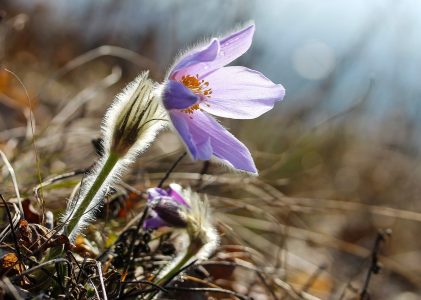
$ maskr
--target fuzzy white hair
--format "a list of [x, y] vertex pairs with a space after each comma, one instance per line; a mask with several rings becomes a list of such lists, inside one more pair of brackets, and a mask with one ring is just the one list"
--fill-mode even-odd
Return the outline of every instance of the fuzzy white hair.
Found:
[[219, 244], [219, 237], [212, 223], [212, 216], [210, 206], [206, 195], [202, 198], [195, 192], [194, 192], [190, 188], [186, 189], [183, 189], [181, 194], [190, 207], [183, 207], [181, 212], [182, 216], [186, 221], [188, 228], [188, 232], [191, 239], [195, 238], [199, 240], [203, 245], [200, 250], [196, 255], [196, 259], [207, 259]]
[[189, 206], [183, 206], [180, 213], [182, 218], [187, 222], [186, 234], [179, 236], [178, 238], [184, 249], [181, 249], [176, 258], [173, 259], [171, 263], [167, 265], [159, 275], [159, 278], [165, 278], [186, 256], [189, 257], [188, 261], [183, 265], [186, 265], [194, 260], [204, 260], [209, 258], [219, 244], [219, 236], [214, 226], [213, 225], [211, 212], [209, 204], [206, 198], [201, 198], [198, 193], [193, 192], [190, 188], [186, 189], [182, 189], [180, 185], [174, 183], [169, 186], [181, 195]]
[[[109, 151], [112, 146], [113, 139], [119, 138], [116, 134], [114, 129], [121, 125], [123, 115], [127, 115], [129, 123], [138, 121], [140, 129], [139, 134], [135, 142], [131, 147], [124, 159], [130, 161], [134, 160], [137, 156], [146, 150], [159, 132], [167, 126], [168, 122], [167, 115], [161, 104], [161, 102], [157, 94], [157, 84], [148, 79], [148, 72], [144, 72], [138, 76], [124, 88], [122, 92], [118, 94], [112, 104], [107, 111], [102, 122], [102, 127], [103, 143], [105, 151]], [[142, 115], [138, 112], [144, 112]]]
[[[85, 211], [80, 217], [74, 228], [71, 232], [67, 232], [70, 241], [74, 242], [76, 238], [89, 224], [95, 220], [95, 214], [102, 205], [102, 202], [104, 197], [108, 191], [109, 186], [119, 180], [119, 176], [124, 172], [125, 166], [120, 160], [114, 167], [102, 184], [98, 191], [92, 199]], [[101, 158], [96, 164], [96, 166], [82, 180], [79, 190], [75, 191], [73, 196], [69, 201], [66, 209], [61, 218], [61, 222], [66, 225], [71, 219], [75, 217], [75, 214], [81, 203], [91, 189], [107, 158]]]

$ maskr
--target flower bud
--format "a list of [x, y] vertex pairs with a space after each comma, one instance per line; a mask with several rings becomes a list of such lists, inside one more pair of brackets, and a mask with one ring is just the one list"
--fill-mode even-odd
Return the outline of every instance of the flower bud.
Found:
[[153, 82], [147, 78], [147, 72], [139, 76], [123, 90], [121, 94], [117, 95], [116, 99], [113, 104], [107, 112], [103, 126], [105, 148], [123, 158], [127, 153], [132, 154], [142, 152], [147, 148], [156, 135], [159, 130], [163, 128], [165, 120], [165, 113], [161, 107], [159, 101], [155, 95]]
[[102, 204], [108, 189], [119, 177], [135, 158], [145, 150], [154, 139], [159, 130], [163, 128], [166, 120], [165, 115], [159, 100], [155, 95], [155, 88], [153, 82], [147, 78], [147, 72], [139, 76], [122, 91], [115, 99], [105, 115], [102, 127], [104, 153], [89, 175], [85, 177], [78, 190], [77, 195], [68, 204], [67, 208], [62, 217], [63, 229], [71, 241], [75, 240], [76, 236], [91, 222], [95, 219], [95, 212]]

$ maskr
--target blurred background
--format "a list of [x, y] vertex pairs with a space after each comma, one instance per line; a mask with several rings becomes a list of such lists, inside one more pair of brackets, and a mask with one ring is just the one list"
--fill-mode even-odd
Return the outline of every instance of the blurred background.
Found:
[[[233, 241], [254, 248], [263, 255], [259, 263], [296, 289], [304, 288], [321, 299], [356, 299], [370, 267], [370, 255], [378, 230], [389, 228], [394, 232], [380, 247], [382, 271], [371, 279], [369, 289], [373, 299], [421, 300], [421, 242], [418, 238], [421, 216], [419, 155], [421, 122], [417, 115], [421, 112], [421, 3], [417, 1], [372, 1], [282, 0], [252, 1], [244, 0], [216, 1], [78, 0], [0, 0], [0, 148], [7, 154], [20, 178], [22, 188], [30, 194], [40, 168], [42, 178], [89, 166], [96, 159], [91, 140], [99, 136], [100, 119], [116, 93], [142, 71], [149, 68], [152, 79], [160, 81], [178, 53], [199, 41], [228, 32], [251, 20], [257, 25], [252, 49], [232, 64], [246, 66], [260, 71], [273, 81], [286, 87], [286, 98], [275, 109], [255, 121], [220, 120], [250, 148], [260, 171], [260, 177], [235, 179], [218, 166], [211, 165], [207, 171], [210, 177], [203, 190], [212, 196], [220, 218], [233, 232]], [[144, 185], [167, 168], [183, 150], [176, 136], [168, 132], [162, 134], [128, 180], [137, 184], [141, 179]], [[202, 168], [201, 164], [186, 160], [173, 178], [192, 183]], [[40, 162], [38, 166], [31, 136], [30, 107], [32, 107]], [[64, 208], [63, 200], [46, 203], [52, 207]], [[12, 190], [11, 182], [4, 180], [3, 190]]]

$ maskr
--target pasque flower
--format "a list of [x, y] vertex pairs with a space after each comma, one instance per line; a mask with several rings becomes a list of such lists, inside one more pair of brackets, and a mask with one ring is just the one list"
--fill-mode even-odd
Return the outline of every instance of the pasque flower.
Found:
[[144, 227], [147, 228], [156, 229], [164, 226], [185, 229], [190, 239], [190, 245], [194, 244], [197, 251], [201, 249], [200, 253], [208, 255], [218, 242], [218, 236], [212, 224], [209, 205], [206, 199], [200, 198], [198, 194], [188, 189], [183, 189], [179, 184], [172, 183], [168, 189], [154, 188], [148, 189], [148, 205], [151, 209], [149, 218], [145, 220]]
[[221, 117], [239, 119], [253, 119], [273, 108], [275, 102], [283, 99], [285, 91], [282, 85], [274, 83], [257, 71], [238, 66], [225, 66], [246, 52], [251, 45], [255, 28], [254, 24], [246, 27], [223, 38], [213, 38], [208, 45], [190, 50], [184, 55], [179, 58], [170, 70], [162, 87], [161, 95], [163, 104], [168, 113], [173, 125], [187, 147], [192, 157], [197, 160], [208, 160], [214, 157], [227, 165], [236, 169], [252, 173], [258, 173], [249, 151], [245, 145], [238, 140], [214, 119], [210, 114]]
[[167, 189], [157, 188], [152, 188], [148, 189], [148, 205], [150, 208], [149, 218], [145, 220], [144, 227], [154, 229], [166, 226], [168, 227], [183, 228], [188, 229], [190, 237], [203, 235], [199, 232], [208, 232], [214, 230], [212, 225], [210, 211], [208, 203], [206, 199], [201, 199], [198, 194], [188, 189], [184, 189], [178, 184], [172, 183]]

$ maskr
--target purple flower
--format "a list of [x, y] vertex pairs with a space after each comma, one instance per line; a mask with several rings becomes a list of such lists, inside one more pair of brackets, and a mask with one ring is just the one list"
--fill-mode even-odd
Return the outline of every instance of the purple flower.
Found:
[[171, 184], [168, 189], [156, 188], [152, 188], [148, 189], [148, 206], [151, 208], [150, 217], [144, 221], [144, 227], [147, 228], [156, 229], [164, 226], [185, 228], [187, 224], [181, 215], [181, 209], [184, 207], [189, 207], [185, 199], [176, 190], [180, 188], [178, 184]]
[[236, 169], [252, 173], [258, 173], [249, 151], [245, 145], [238, 140], [214, 119], [210, 114], [221, 117], [239, 119], [253, 119], [272, 109], [276, 102], [283, 99], [285, 91], [282, 85], [274, 83], [258, 72], [244, 67], [236, 66], [224, 67], [247, 51], [251, 44], [255, 26], [251, 25], [222, 39], [213, 38], [207, 46], [191, 50], [179, 59], [171, 69], [164, 84], [162, 95], [163, 104], [166, 109], [175, 128], [187, 147], [192, 157], [197, 160], [208, 160], [213, 156], [229, 166]]

